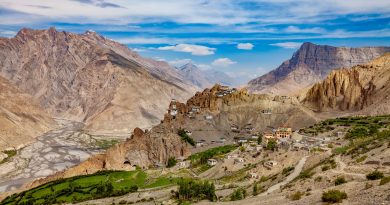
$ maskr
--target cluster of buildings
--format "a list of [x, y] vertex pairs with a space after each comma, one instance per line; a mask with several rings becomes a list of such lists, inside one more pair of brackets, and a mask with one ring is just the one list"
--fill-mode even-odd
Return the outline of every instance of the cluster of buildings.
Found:
[[253, 125], [250, 123], [247, 124], [240, 129], [239, 126], [238, 126], [235, 124], [231, 125], [231, 127], [230, 127], [232, 132], [239, 133], [245, 133], [249, 134], [253, 132], [255, 130]]
[[229, 94], [231, 94], [237, 91], [237, 89], [235, 88], [229, 88], [229, 86], [220, 86], [219, 90], [216, 94], [217, 97], [221, 97], [225, 96]]

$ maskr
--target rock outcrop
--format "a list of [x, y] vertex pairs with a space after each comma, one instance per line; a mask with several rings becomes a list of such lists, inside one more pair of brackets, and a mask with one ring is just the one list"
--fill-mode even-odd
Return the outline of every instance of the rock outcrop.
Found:
[[315, 85], [306, 92], [303, 96], [302, 102], [306, 105], [318, 111], [340, 110], [343, 111], [361, 111], [367, 114], [381, 114], [390, 113], [390, 53], [388, 53], [383, 56], [367, 64], [354, 66], [350, 69], [343, 69], [332, 71], [324, 81]]
[[[172, 102], [168, 111], [165, 115], [163, 122], [177, 128], [183, 127], [192, 130], [212, 130], [224, 132], [230, 132], [232, 124], [240, 127], [244, 127], [250, 123], [255, 130], [262, 131], [275, 127], [284, 125], [288, 125], [295, 129], [304, 126], [315, 123], [318, 119], [312, 111], [302, 106], [296, 98], [285, 96], [272, 96], [264, 94], [251, 94], [245, 89], [237, 90], [226, 87], [227, 86], [215, 85], [214, 87], [205, 89], [203, 92], [198, 92], [185, 103]], [[174, 117], [170, 113], [172, 109], [176, 109], [177, 113]], [[205, 120], [206, 116], [211, 116], [213, 120]], [[221, 93], [227, 93], [224, 95]]]
[[259, 93], [267, 93], [283, 95], [291, 95], [299, 93], [302, 89], [306, 88], [323, 79], [333, 70], [342, 67], [348, 68], [358, 64], [364, 64], [390, 51], [390, 47], [367, 47], [359, 48], [337, 47], [322, 45], [317, 45], [310, 43], [303, 43], [299, 50], [295, 52], [291, 59], [284, 62], [276, 69], [262, 76], [252, 80], [248, 84], [248, 88], [250, 92]]
[[166, 165], [169, 157], [179, 158], [182, 157], [186, 158], [191, 154], [187, 146], [176, 133], [177, 131], [163, 125], [158, 125], [149, 131], [145, 132], [139, 128], [135, 128], [132, 136], [122, 143], [117, 144], [110, 148], [104, 153], [93, 156], [87, 160], [78, 165], [50, 176], [35, 181], [29, 184], [25, 185], [25, 188], [35, 187], [48, 182], [63, 178], [93, 173], [104, 170], [133, 170], [137, 167], [143, 168], [147, 168]]
[[196, 88], [189, 83], [173, 68], [166, 63], [143, 58], [125, 46], [105, 38], [93, 32], [88, 31], [84, 34], [64, 33], [51, 28], [46, 30], [21, 29], [14, 38], [0, 38], [0, 76], [4, 77], [21, 90], [33, 96], [33, 98], [53, 116], [86, 122], [85, 130], [95, 133], [123, 134], [130, 133], [133, 128], [138, 127], [146, 128], [159, 123], [169, 102], [172, 98], [185, 99], [193, 94]]
[[0, 78], [0, 151], [7, 149], [17, 149], [28, 143], [32, 142], [34, 138], [55, 127], [55, 123], [51, 117], [46, 113], [30, 95], [22, 92], [14, 86], [7, 80], [1, 77]]

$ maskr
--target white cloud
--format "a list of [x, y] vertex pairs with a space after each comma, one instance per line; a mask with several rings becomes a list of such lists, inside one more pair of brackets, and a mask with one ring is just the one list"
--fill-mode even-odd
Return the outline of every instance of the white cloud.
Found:
[[[164, 0], [166, 1], [156, 0], [141, 1], [133, 0], [112, 0], [108, 1], [98, 0], [23, 0], [1, 0], [0, 7], [13, 11], [23, 17], [22, 22], [57, 21], [55, 22], [64, 21], [72, 23], [82, 23], [119, 24], [125, 25], [130, 23], [171, 21], [181, 23], [198, 23], [224, 25], [235, 25], [253, 22], [268, 23], [286, 23], [293, 22], [297, 23], [314, 22], [330, 19], [340, 15], [345, 16], [349, 14], [388, 14], [390, 11], [390, 2], [387, 0], [377, 0], [373, 1], [361, 0], [348, 1], [336, 0], [323, 0], [319, 1], [307, 0], [249, 0], [254, 4], [258, 3], [263, 5], [268, 10], [262, 9], [249, 9], [242, 4], [243, 0], [231, 0], [209, 1], [201, 0], [197, 1], [191, 0]], [[11, 16], [8, 12], [0, 18], [0, 23], [5, 24], [20, 22], [20, 18], [5, 18]], [[26, 18], [30, 15], [34, 17]]]
[[220, 67], [227, 67], [231, 65], [236, 64], [237, 62], [230, 60], [232, 59], [226, 58], [221, 58], [214, 60], [212, 63], [212, 65]]
[[0, 36], [8, 37], [12, 37], [16, 35], [17, 33], [17, 32], [9, 30], [3, 30], [1, 31], [0, 32]]
[[244, 50], [252, 50], [254, 46], [253, 44], [249, 43], [240, 43], [237, 45], [237, 49]]
[[322, 28], [319, 27], [307, 28], [302, 29], [298, 27], [294, 26], [289, 26], [283, 31], [290, 33], [322, 33], [326, 32], [326, 30]]
[[150, 38], [138, 37], [134, 37], [132, 38], [118, 38], [114, 39], [114, 40], [119, 42], [123, 44], [167, 44], [173, 41], [170, 40], [172, 39], [166, 38]]
[[294, 42], [280, 42], [282, 43], [278, 43], [270, 44], [271, 45], [276, 46], [284, 48], [293, 49], [299, 48], [300, 47], [302, 43]]
[[179, 52], [183, 52], [190, 53], [193, 55], [199, 56], [212, 55], [214, 54], [216, 49], [204, 46], [191, 44], [178, 44], [174, 46], [166, 46], [160, 47], [157, 49], [162, 50], [169, 50]]

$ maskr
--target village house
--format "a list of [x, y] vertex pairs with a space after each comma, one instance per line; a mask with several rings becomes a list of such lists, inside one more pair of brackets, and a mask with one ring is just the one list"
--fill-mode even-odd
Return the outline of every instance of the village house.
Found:
[[171, 111], [170, 109], [170, 115], [174, 117], [177, 115], [178, 111], [176, 109], [172, 109]]
[[258, 179], [259, 178], [258, 174], [254, 172], [250, 172], [249, 175], [250, 177], [254, 179]]
[[263, 134], [263, 138], [264, 140], [262, 141], [266, 144], [268, 144], [269, 140], [277, 140], [275, 136], [274, 136], [272, 132], [264, 132]]
[[248, 141], [246, 138], [242, 137], [240, 137], [237, 142], [240, 143], [247, 143]]
[[269, 108], [266, 109], [263, 109], [261, 112], [264, 114], [272, 114], [272, 110]]
[[227, 156], [227, 159], [234, 159], [238, 157], [238, 155], [236, 154], [231, 154]]
[[215, 159], [208, 159], [207, 162], [208, 165], [211, 166], [215, 166], [217, 164], [217, 160]]
[[262, 145], [256, 145], [256, 151], [261, 151], [263, 149]]
[[226, 139], [222, 137], [218, 140], [218, 143], [225, 143], [226, 141]]
[[244, 163], [245, 162], [244, 158], [238, 158], [240, 157], [234, 159], [234, 163], [237, 164]]
[[199, 109], [201, 108], [197, 106], [193, 106], [191, 109], [192, 112], [195, 113], [199, 113], [201, 109]]
[[235, 132], [239, 132], [239, 127], [236, 125], [231, 125], [231, 131]]
[[217, 92], [216, 95], [218, 97], [222, 97], [226, 95], [226, 93], [222, 92]]
[[256, 140], [260, 137], [257, 135], [253, 135], [252, 134], [251, 139]]
[[205, 118], [207, 120], [212, 120], [213, 118], [213, 116], [211, 115], [206, 115]]
[[192, 132], [188, 130], [186, 130], [185, 133], [189, 136], [193, 135], [192, 134]]
[[189, 167], [190, 165], [191, 164], [187, 161], [181, 161], [178, 163], [179, 169], [184, 169]]
[[276, 161], [271, 161], [273, 160], [269, 161], [268, 161], [264, 163], [264, 165], [267, 169], [271, 169], [278, 164]]
[[337, 132], [336, 133], [336, 137], [341, 138], [339, 137], [343, 137], [343, 132], [339, 131]]
[[205, 145], [205, 141], [201, 140], [196, 142], [196, 147], [201, 147]]
[[282, 127], [278, 128], [275, 132], [275, 134], [278, 139], [283, 138], [291, 139], [292, 133], [292, 128], [285, 127]]

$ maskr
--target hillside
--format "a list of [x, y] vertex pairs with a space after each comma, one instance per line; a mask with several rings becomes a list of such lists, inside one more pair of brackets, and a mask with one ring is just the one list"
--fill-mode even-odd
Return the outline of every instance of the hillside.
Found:
[[354, 66], [350, 69], [340, 69], [331, 72], [325, 80], [315, 85], [307, 91], [304, 95], [302, 102], [313, 109], [320, 111], [338, 110], [343, 111], [358, 111], [364, 114], [374, 115], [390, 113], [390, 54], [388, 53], [367, 64]]
[[276, 69], [262, 76], [252, 80], [248, 84], [248, 88], [250, 92], [259, 93], [269, 93], [283, 95], [291, 95], [296, 94], [303, 89], [310, 86], [326, 77], [332, 70], [343, 67], [348, 68], [360, 64], [367, 63], [385, 53], [390, 51], [390, 47], [367, 47], [359, 48], [337, 47], [322, 45], [318, 45], [306, 42], [293, 54], [292, 58], [284, 62]]
[[172, 98], [185, 99], [195, 91], [195, 87], [182, 78], [178, 72], [165, 63], [143, 58], [123, 45], [107, 39], [94, 32], [89, 31], [84, 34], [64, 33], [51, 28], [46, 30], [21, 29], [14, 38], [0, 38], [0, 76], [4, 77], [21, 90], [33, 96], [41, 106], [46, 108], [52, 116], [85, 122], [85, 129], [93, 133], [112, 134], [124, 134], [128, 133], [137, 126], [146, 128], [158, 123], [163, 115], [166, 107]]
[[22, 92], [14, 86], [9, 83], [6, 79], [0, 77], [0, 146], [0, 150], [18, 148], [28, 143], [32, 142], [34, 138], [56, 126], [51, 117], [38, 105], [30, 95]]

